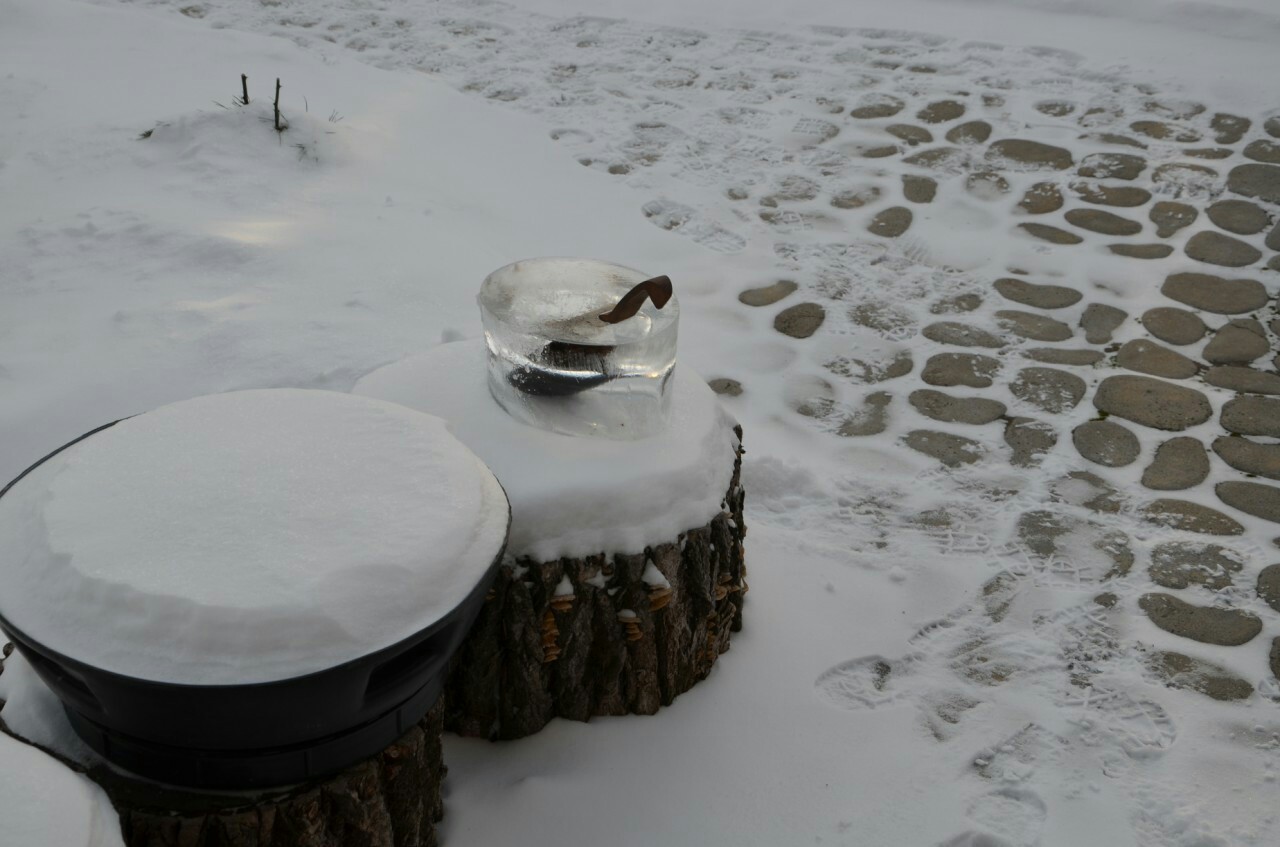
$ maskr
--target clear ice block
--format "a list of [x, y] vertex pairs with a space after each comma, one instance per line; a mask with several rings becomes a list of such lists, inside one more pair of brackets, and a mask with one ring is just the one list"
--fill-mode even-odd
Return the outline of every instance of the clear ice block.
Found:
[[543, 258], [518, 261], [487, 276], [478, 297], [488, 350], [488, 381], [493, 398], [514, 418], [533, 426], [566, 434], [638, 440], [663, 430], [669, 411], [671, 378], [675, 367], [679, 305], [674, 296], [660, 309], [648, 299], [634, 316], [616, 323], [605, 323], [599, 316], [610, 312], [626, 293], [649, 276], [633, 269], [588, 259]]

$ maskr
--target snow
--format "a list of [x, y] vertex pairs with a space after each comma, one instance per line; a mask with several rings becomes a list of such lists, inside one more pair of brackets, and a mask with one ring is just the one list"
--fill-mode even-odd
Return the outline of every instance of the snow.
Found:
[[7, 588], [0, 609], [13, 625], [46, 647], [102, 669], [138, 678], [190, 684], [242, 684], [290, 678], [341, 664], [405, 639], [454, 610], [487, 571], [505, 541], [509, 511], [499, 484], [479, 460], [446, 431], [443, 421], [396, 405], [336, 392], [272, 389], [234, 392], [181, 401], [118, 423], [50, 458], [0, 498], [0, 578]]
[[47, 754], [0, 733], [0, 795], [5, 813], [0, 825], [0, 842], [9, 845], [47, 845], [59, 847], [123, 847], [118, 818], [105, 792], [87, 778], [74, 772]]
[[[801, 151], [823, 129], [813, 96], [856, 97], [859, 71], [835, 57], [873, 40], [861, 27], [892, 29], [883, 42], [929, 53], [946, 73], [918, 83], [917, 98], [1002, 85], [1010, 108], [991, 117], [1001, 133], [1053, 131], [1028, 105], [1053, 96], [1139, 109], [1146, 87], [1259, 119], [1275, 110], [1277, 12], [1272, 0], [1075, 2], [717, 2], [524, 0], [518, 3], [124, 0], [0, 0], [0, 251], [5, 263], [0, 332], [0, 477], [11, 478], [38, 457], [102, 422], [205, 393], [282, 386], [349, 390], [361, 376], [451, 340], [480, 338], [474, 295], [487, 272], [528, 255], [592, 256], [672, 275], [682, 303], [679, 373], [739, 379], [746, 391], [722, 402], [746, 428], [750, 582], [746, 626], [708, 679], [654, 717], [556, 723], [517, 744], [446, 739], [449, 778], [444, 843], [790, 845], [794, 844], [1270, 847], [1280, 841], [1274, 799], [1280, 731], [1266, 658], [1276, 621], [1248, 591], [1258, 568], [1275, 560], [1273, 531], [1246, 517], [1247, 535], [1225, 543], [1248, 560], [1235, 601], [1265, 617], [1265, 633], [1239, 649], [1194, 645], [1158, 630], [1132, 607], [1153, 545], [1189, 535], [1082, 511], [1049, 491], [1070, 462], [1024, 471], [1000, 463], [1000, 436], [925, 422], [897, 396], [886, 433], [852, 440], [796, 406], [852, 410], [873, 387], [833, 379], [826, 365], [854, 355], [882, 366], [908, 347], [905, 330], [939, 298], [983, 289], [1010, 264], [1062, 280], [1136, 315], [1154, 303], [1151, 285], [1086, 242], [1072, 256], [1003, 234], [1018, 218], [954, 185], [917, 217], [918, 240], [894, 246], [865, 238], [859, 211], [839, 223], [785, 215], [778, 230], [732, 208], [727, 189], [762, 194], [794, 170], [822, 167]], [[1130, 533], [1137, 560], [1117, 610], [1097, 608], [1087, 573], [1106, 564], [1078, 532], [1070, 554], [1040, 561], [1017, 547], [1016, 518], [1037, 507]], [[739, 290], [794, 278], [809, 298], [855, 279], [813, 339], [786, 339], [771, 329], [778, 306], [750, 310], [735, 301]], [[1180, 649], [1225, 665], [1259, 690], [1240, 704], [1167, 689], [1144, 668], [1142, 650]], [[901, 448], [898, 436], [923, 425], [980, 438], [989, 460], [953, 473]], [[0, 843], [63, 843], [23, 836], [13, 822], [42, 807], [22, 791], [33, 753], [0, 746]], [[29, 671], [0, 716], [27, 737], [67, 740], [63, 719]], [[1090, 694], [1067, 681], [1065, 648], [1096, 647], [1105, 676]], [[848, 309], [874, 301], [899, 307], [905, 322], [876, 332], [846, 319]], [[882, 161], [838, 176], [848, 188], [892, 189], [900, 175]], [[85, 804], [82, 782], [38, 785], [68, 824]], [[291, 129], [281, 138], [265, 120], [268, 92], [279, 75]], [[1154, 446], [1147, 438], [1140, 461], [1111, 475], [1131, 491]], [[837, 144], [868, 145], [884, 134], [845, 125]], [[229, 106], [245, 71], [254, 100], [247, 111]], [[980, 672], [995, 662], [1012, 673], [998, 686]], [[701, 75], [696, 85], [679, 86], [678, 63]], [[1064, 432], [1089, 411], [1080, 408], [1054, 422]], [[937, 349], [915, 337], [916, 367]], [[12, 656], [0, 681], [25, 672]], [[919, 519], [943, 511], [949, 527]], [[625, 175], [609, 166], [643, 160]], [[992, 304], [968, 319], [990, 321]]]
[[455, 435], [483, 460], [503, 484], [511, 504], [512, 522], [507, 555], [542, 561], [607, 553], [640, 553], [648, 546], [671, 541], [684, 531], [707, 524], [719, 512], [732, 475], [736, 442], [732, 422], [702, 378], [686, 367], [677, 367], [671, 389], [671, 415], [667, 428], [655, 436], [629, 441], [564, 435], [527, 426], [510, 417], [491, 397], [485, 377], [486, 344], [479, 339], [442, 345], [373, 372], [357, 382], [353, 392], [417, 409], [448, 420]]

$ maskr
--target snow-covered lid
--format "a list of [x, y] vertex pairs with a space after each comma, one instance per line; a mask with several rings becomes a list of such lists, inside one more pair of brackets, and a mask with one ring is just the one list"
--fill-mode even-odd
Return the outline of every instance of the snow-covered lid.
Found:
[[609, 553], [639, 553], [647, 546], [670, 541], [686, 530], [707, 524], [720, 510], [733, 473], [736, 442], [732, 421], [703, 378], [684, 366], [673, 375], [670, 421], [657, 435], [631, 441], [575, 437], [523, 425], [503, 411], [485, 385], [486, 353], [483, 339], [449, 343], [384, 367], [359, 380], [354, 392], [398, 403], [447, 418], [453, 431], [501, 477], [511, 503], [512, 523], [507, 555], [545, 561], [559, 557]]
[[485, 465], [435, 417], [382, 401], [325, 391], [278, 389], [235, 392], [185, 400], [115, 424], [48, 459], [0, 498], [0, 614], [47, 648], [103, 669], [138, 678], [189, 684], [239, 684], [284, 679], [332, 667], [405, 639], [451, 612], [477, 584], [506, 541], [509, 513], [504, 491]]
[[491, 318], [516, 330], [554, 341], [595, 345], [620, 345], [660, 333], [679, 320], [679, 300], [674, 296], [660, 309], [647, 299], [634, 316], [618, 323], [603, 322], [599, 316], [612, 310], [623, 296], [649, 276], [640, 271], [619, 265], [583, 258], [544, 257], [518, 261], [492, 272], [483, 282], [478, 298], [481, 307]]

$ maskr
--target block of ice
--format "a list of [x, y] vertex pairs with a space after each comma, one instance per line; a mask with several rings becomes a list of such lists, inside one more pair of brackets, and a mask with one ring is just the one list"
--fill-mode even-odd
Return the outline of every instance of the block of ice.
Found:
[[634, 315], [614, 324], [602, 320], [629, 291], [648, 276], [633, 269], [586, 259], [542, 258], [519, 261], [493, 272], [483, 283], [478, 297], [489, 355], [488, 385], [498, 403], [520, 422], [566, 434], [628, 439], [651, 436], [665, 427], [670, 406], [669, 384], [675, 366], [679, 305], [674, 295], [660, 307], [648, 299]]
[[107, 670], [139, 678], [195, 684], [237, 684], [289, 678], [355, 659], [414, 634], [449, 612], [473, 589], [505, 541], [509, 511], [501, 486], [480, 460], [451, 434], [440, 419], [388, 403], [335, 392], [285, 389], [234, 392], [182, 401], [127, 420], [89, 437], [45, 462], [0, 497], [0, 611], [16, 627], [53, 650]]

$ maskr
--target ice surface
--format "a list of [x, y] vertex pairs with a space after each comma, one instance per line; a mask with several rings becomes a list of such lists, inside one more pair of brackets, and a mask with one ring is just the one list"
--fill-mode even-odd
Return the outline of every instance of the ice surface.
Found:
[[350, 660], [408, 637], [453, 609], [474, 586], [503, 543], [507, 508], [500, 487], [481, 462], [432, 417], [385, 403], [335, 392], [277, 389], [226, 393], [184, 401], [132, 418], [93, 435], [46, 462], [0, 498], [0, 576], [6, 587], [0, 608], [13, 624], [49, 648], [105, 669], [140, 678], [200, 684], [257, 682], [300, 675]]
[[400, 403], [447, 419], [456, 435], [482, 458], [501, 480], [511, 502], [512, 524], [508, 554], [544, 561], [563, 556], [641, 552], [646, 546], [674, 539], [682, 531], [705, 524], [718, 513], [731, 477], [735, 439], [730, 419], [703, 380], [686, 367], [678, 370], [673, 379], [671, 419], [666, 429], [650, 438], [632, 441], [578, 438], [524, 426], [503, 412], [491, 396], [485, 382], [485, 348], [478, 339], [442, 345], [369, 374], [356, 384], [355, 393]]
[[674, 295], [660, 308], [647, 298], [636, 314], [615, 324], [600, 320], [636, 285], [649, 276], [633, 269], [587, 259], [543, 258], [519, 261], [493, 272], [485, 279], [478, 297], [489, 355], [489, 387], [496, 401], [514, 417], [528, 424], [564, 434], [633, 439], [657, 434], [666, 426], [670, 403], [669, 387], [676, 360], [679, 301]]

